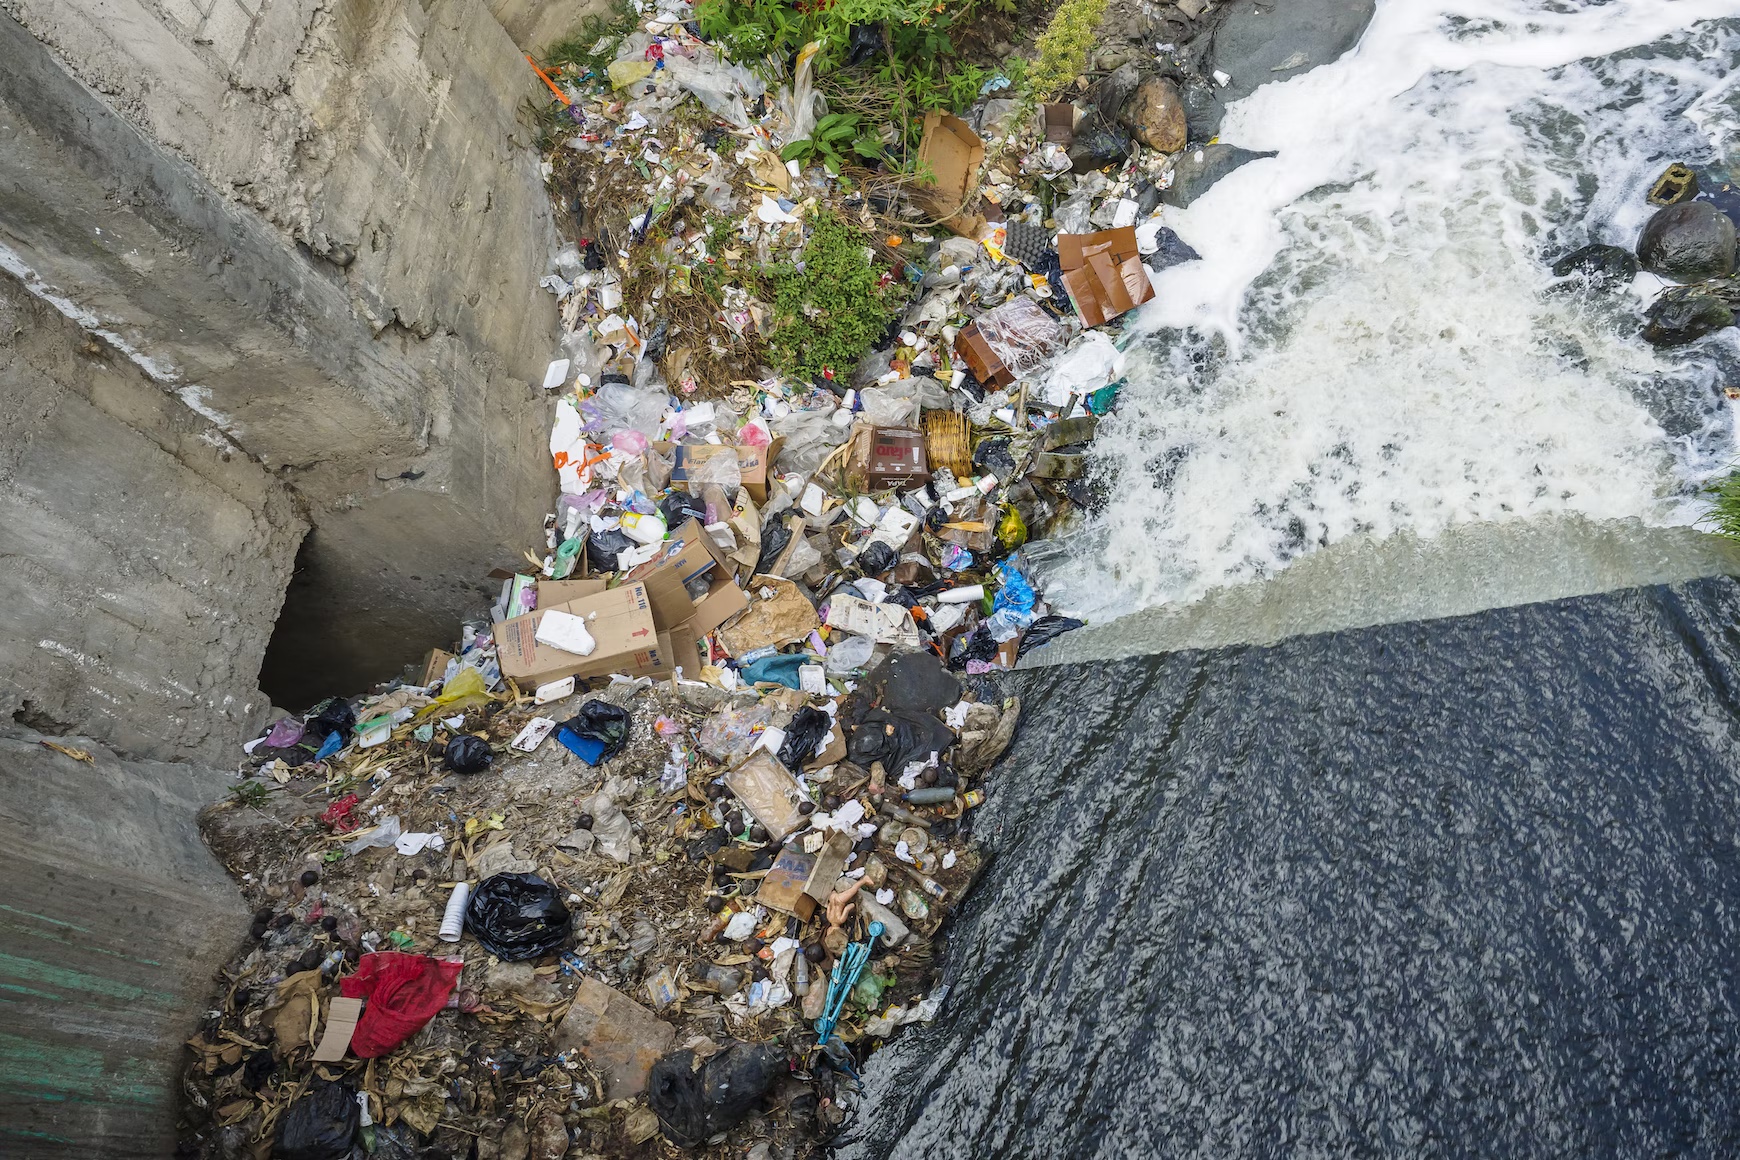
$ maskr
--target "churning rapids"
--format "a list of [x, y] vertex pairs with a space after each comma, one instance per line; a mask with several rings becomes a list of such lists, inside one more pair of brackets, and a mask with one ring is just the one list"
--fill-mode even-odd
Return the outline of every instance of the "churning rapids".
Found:
[[[865, 1073], [867, 1101], [839, 1150], [845, 1160], [1276, 1155], [1736, 1155], [1740, 1131], [1740, 590], [1734, 558], [1694, 542], [1697, 486], [1736, 458], [1734, 423], [1721, 386], [1740, 380], [1735, 332], [1682, 353], [1656, 354], [1635, 336], [1649, 278], [1614, 302], [1552, 292], [1544, 259], [1594, 240], [1630, 246], [1648, 211], [1641, 191], [1668, 161], [1740, 162], [1740, 0], [1383, 0], [1356, 53], [1234, 105], [1222, 139], [1280, 154], [1241, 169], [1172, 223], [1205, 259], [1168, 272], [1133, 353], [1125, 405], [1094, 446], [1110, 506], [1039, 561], [1053, 602], [1099, 621], [1136, 609], [1196, 608], [1223, 622], [1147, 646], [1262, 641], [1139, 657], [1114, 625], [1070, 662], [1016, 674], [1025, 719], [977, 825], [994, 858], [951, 931], [943, 1018], [876, 1055]], [[1298, 617], [1237, 594], [1288, 587], [1303, 603], [1319, 588], [1367, 610]]]

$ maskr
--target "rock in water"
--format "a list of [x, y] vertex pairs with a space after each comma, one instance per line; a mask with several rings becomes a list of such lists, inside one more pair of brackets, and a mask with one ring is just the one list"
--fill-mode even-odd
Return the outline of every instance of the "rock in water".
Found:
[[1734, 324], [1735, 318], [1733, 311], [1722, 299], [1698, 287], [1682, 287], [1667, 290], [1648, 308], [1644, 333], [1646, 340], [1657, 346], [1675, 346], [1687, 344], [1715, 331]]
[[1185, 242], [1171, 229], [1162, 226], [1157, 235], [1158, 250], [1143, 259], [1145, 265], [1157, 272], [1191, 261], [1200, 260], [1201, 255]]
[[1212, 144], [1183, 154], [1175, 163], [1172, 186], [1162, 193], [1161, 200], [1166, 204], [1181, 208], [1188, 206], [1224, 176], [1252, 160], [1276, 156], [1274, 151], [1256, 152], [1225, 144]]
[[1631, 253], [1618, 246], [1591, 244], [1569, 253], [1554, 263], [1552, 273], [1557, 277], [1567, 277], [1574, 274], [1582, 274], [1591, 285], [1601, 289], [1612, 290], [1630, 284], [1639, 270], [1639, 263]]
[[1667, 207], [1656, 213], [1644, 227], [1637, 244], [1637, 255], [1644, 269], [1674, 281], [1684, 283], [1729, 276], [1735, 269], [1736, 230], [1733, 222], [1717, 208], [1705, 202], [1686, 202]]
[[1184, 147], [1187, 137], [1187, 125], [1182, 95], [1173, 81], [1160, 77], [1151, 77], [1141, 82], [1125, 111], [1125, 122], [1140, 141], [1149, 147], [1167, 153], [1176, 152]]

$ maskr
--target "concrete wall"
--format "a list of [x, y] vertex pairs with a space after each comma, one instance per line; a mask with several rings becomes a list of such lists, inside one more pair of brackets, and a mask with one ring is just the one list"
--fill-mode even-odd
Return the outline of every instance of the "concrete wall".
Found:
[[0, 717], [53, 732], [93, 731], [135, 755], [229, 762], [269, 708], [256, 680], [305, 526], [288, 488], [108, 343], [94, 338], [11, 276], [0, 272], [0, 623]]
[[200, 804], [222, 794], [229, 779], [213, 770], [190, 765], [124, 761], [89, 738], [61, 737], [60, 743], [86, 748], [96, 760], [88, 765], [40, 747], [34, 735], [0, 736], [0, 840], [7, 852], [6, 894], [0, 913], [0, 1155], [13, 1158], [162, 1158], [174, 1153], [182, 1041], [193, 1034], [215, 987], [214, 974], [246, 936], [250, 916], [229, 879], [200, 841], [194, 814]]
[[489, 568], [541, 544], [541, 519], [554, 494], [545, 454], [550, 407], [536, 386], [557, 339], [553, 302], [537, 288], [555, 237], [536, 155], [515, 116], [539, 83], [482, 0], [339, 0], [173, 0], [160, 7], [137, 0], [25, 0], [0, 19], [0, 260], [147, 363], [161, 382], [291, 488], [313, 526], [268, 675], [268, 689], [288, 703], [361, 688], [452, 635], [457, 619], [485, 603], [478, 580]]

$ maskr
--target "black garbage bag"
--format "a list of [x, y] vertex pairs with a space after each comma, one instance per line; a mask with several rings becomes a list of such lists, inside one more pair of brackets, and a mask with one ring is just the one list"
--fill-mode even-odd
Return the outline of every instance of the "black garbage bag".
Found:
[[683, 491], [674, 491], [659, 503], [659, 508], [668, 528], [674, 531], [681, 528], [691, 519], [703, 524], [707, 523], [707, 512], [705, 500]]
[[994, 437], [982, 440], [974, 449], [971, 462], [973, 466], [983, 472], [996, 475], [999, 480], [1008, 481], [1014, 477], [1017, 463], [1011, 450], [1011, 440], [1007, 437]]
[[945, 670], [940, 661], [929, 652], [895, 653], [868, 673], [860, 686], [869, 692], [874, 705], [890, 711], [933, 716], [961, 699], [961, 685], [958, 679]]
[[583, 704], [575, 716], [562, 723], [561, 727], [582, 739], [593, 741], [603, 747], [592, 764], [600, 764], [616, 756], [626, 745], [632, 726], [632, 718], [626, 710], [607, 701], [595, 699]]
[[618, 569], [617, 558], [619, 553], [635, 546], [633, 541], [618, 529], [589, 531], [587, 541], [588, 561], [592, 572], [612, 572]]
[[351, 1153], [352, 1140], [360, 1125], [360, 1110], [354, 1090], [348, 1085], [317, 1078], [309, 1091], [289, 1105], [279, 1125], [277, 1140], [273, 1153], [275, 1160], [347, 1160]]
[[524, 961], [550, 954], [563, 945], [571, 934], [572, 916], [561, 900], [558, 889], [535, 874], [502, 873], [483, 880], [471, 896], [466, 909], [465, 927], [490, 954], [503, 961]]
[[884, 39], [881, 27], [873, 22], [853, 25], [849, 32], [849, 48], [848, 67], [855, 67], [872, 61], [880, 63], [885, 55]]
[[713, 1135], [730, 1129], [747, 1117], [777, 1080], [789, 1071], [786, 1052], [776, 1044], [754, 1044], [736, 1041], [697, 1069], [693, 1052], [685, 1050], [665, 1054], [653, 1066], [648, 1077], [648, 1103], [657, 1115], [666, 1137], [682, 1148], [697, 1148]]
[[998, 654], [998, 644], [991, 634], [987, 624], [982, 623], [964, 640], [957, 640], [949, 658], [948, 667], [951, 671], [963, 671], [969, 661], [976, 660], [983, 662], [991, 662]]
[[472, 734], [462, 734], [447, 742], [443, 756], [444, 765], [452, 771], [463, 774], [475, 774], [487, 770], [493, 761], [493, 753], [487, 741]]
[[335, 697], [319, 704], [313, 716], [306, 721], [303, 737], [303, 742], [323, 742], [331, 733], [338, 732], [343, 740], [348, 742], [357, 722], [357, 715], [354, 707], [346, 699]]
[[775, 515], [769, 518], [761, 530], [761, 551], [754, 572], [759, 575], [768, 572], [789, 543], [793, 532]]
[[897, 566], [899, 559], [898, 553], [882, 541], [873, 541], [857, 556], [857, 565], [866, 576], [877, 577], [883, 576]]
[[926, 762], [932, 752], [943, 753], [953, 744], [956, 735], [942, 722], [934, 718], [906, 712], [888, 712], [873, 708], [865, 712], [848, 737], [848, 755], [854, 763], [866, 768], [879, 760], [890, 779], [897, 779], [911, 762]]
[[833, 719], [829, 713], [807, 706], [798, 710], [786, 728], [786, 735], [777, 755], [779, 760], [789, 770], [800, 771], [806, 762], [812, 759], [816, 748], [831, 731]]
[[1017, 657], [1024, 656], [1031, 650], [1044, 646], [1065, 633], [1084, 626], [1085, 622], [1081, 620], [1057, 615], [1048, 615], [1037, 619], [1028, 627], [1018, 646]]

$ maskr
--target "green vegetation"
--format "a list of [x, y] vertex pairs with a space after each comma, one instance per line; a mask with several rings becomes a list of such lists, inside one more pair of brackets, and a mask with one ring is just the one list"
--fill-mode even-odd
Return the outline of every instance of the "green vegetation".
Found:
[[1108, 5], [1108, 0], [1063, 0], [1037, 42], [1038, 56], [1028, 72], [1029, 89], [1035, 100], [1047, 100], [1065, 88], [1081, 73], [1094, 42], [1096, 31]]
[[238, 806], [257, 808], [265, 804], [269, 793], [268, 787], [260, 781], [248, 780], [230, 788], [230, 792]]
[[[837, 0], [833, 3], [790, 6], [783, 0], [701, 0], [697, 12], [703, 35], [736, 60], [751, 61], [770, 56], [789, 60], [812, 40], [821, 46], [814, 63], [818, 85], [835, 115], [856, 120], [818, 123], [810, 156], [834, 168], [851, 153], [866, 160], [885, 159], [895, 168], [910, 168], [905, 155], [918, 143], [924, 111], [964, 112], [994, 73], [965, 60], [950, 34], [970, 20], [980, 2], [1006, 14], [1014, 11], [1016, 0]], [[884, 157], [880, 130], [883, 125], [895, 126], [892, 155]], [[827, 141], [817, 141], [825, 132], [833, 134]]]
[[602, 75], [614, 58], [622, 39], [635, 28], [636, 14], [632, 6], [625, 1], [604, 14], [589, 13], [583, 18], [580, 30], [549, 47], [544, 54], [542, 64], [548, 70], [572, 69], [577, 80], [589, 71]]
[[1726, 477], [1707, 486], [1705, 490], [1712, 497], [1712, 507], [1702, 518], [1703, 522], [1713, 524], [1716, 533], [1740, 540], [1740, 471], [1734, 471]]
[[790, 143], [780, 153], [782, 160], [822, 163], [829, 173], [837, 176], [846, 160], [847, 150], [864, 160], [875, 162], [883, 156], [883, 147], [877, 138], [865, 131], [861, 114], [830, 113], [818, 120], [811, 138]]
[[802, 269], [791, 263], [776, 264], [768, 273], [774, 294], [775, 327], [768, 340], [769, 355], [776, 369], [811, 381], [821, 378], [825, 369], [842, 375], [850, 371], [884, 333], [900, 307], [904, 285], [883, 285], [882, 271], [867, 258], [868, 234], [837, 215], [821, 212], [810, 221], [811, 233], [801, 253]]

